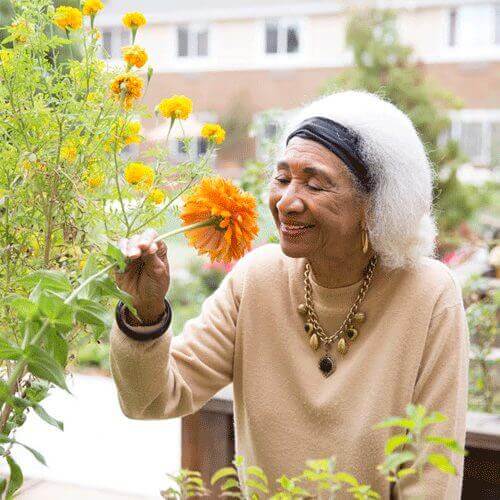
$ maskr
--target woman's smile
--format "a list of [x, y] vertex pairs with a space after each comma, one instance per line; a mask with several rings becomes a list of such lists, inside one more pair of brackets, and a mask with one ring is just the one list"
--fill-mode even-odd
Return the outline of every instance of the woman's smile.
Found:
[[295, 223], [293, 224], [281, 222], [280, 225], [280, 229], [282, 234], [287, 237], [294, 237], [301, 236], [309, 232], [315, 226], [313, 225], [303, 224], [299, 224]]

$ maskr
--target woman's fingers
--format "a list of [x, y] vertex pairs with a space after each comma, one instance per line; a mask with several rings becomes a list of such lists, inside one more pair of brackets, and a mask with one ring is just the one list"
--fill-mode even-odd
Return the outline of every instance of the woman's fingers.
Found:
[[154, 240], [158, 234], [155, 229], [150, 228], [146, 230], [141, 234], [135, 235], [128, 239], [124, 238], [120, 239], [118, 244], [120, 249], [124, 255], [132, 259], [136, 259], [144, 255], [150, 255], [156, 253], [158, 246]]

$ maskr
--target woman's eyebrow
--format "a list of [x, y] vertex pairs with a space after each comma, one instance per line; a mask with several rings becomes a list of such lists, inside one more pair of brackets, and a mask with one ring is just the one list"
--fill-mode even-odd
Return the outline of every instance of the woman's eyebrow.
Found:
[[[315, 175], [321, 177], [330, 183], [334, 183], [330, 175], [322, 169], [317, 168], [312, 166], [306, 166], [301, 170], [305, 173], [309, 175]], [[283, 170], [290, 171], [290, 167], [288, 163], [284, 161], [279, 161], [277, 164], [277, 170]]]

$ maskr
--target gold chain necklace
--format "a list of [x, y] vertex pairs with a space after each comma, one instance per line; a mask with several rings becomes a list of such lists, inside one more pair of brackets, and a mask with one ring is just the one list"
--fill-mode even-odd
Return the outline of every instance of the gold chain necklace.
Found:
[[312, 288], [310, 278], [311, 267], [309, 263], [306, 263], [304, 271], [305, 303], [298, 306], [298, 310], [301, 315], [307, 318], [305, 323], [304, 328], [309, 337], [309, 344], [315, 352], [318, 348], [321, 340], [323, 341], [325, 349], [325, 354], [320, 360], [318, 364], [320, 370], [325, 377], [329, 376], [336, 370], [336, 364], [335, 360], [329, 353], [332, 343], [338, 340], [337, 347], [338, 351], [343, 355], [347, 353], [349, 346], [348, 341], [353, 342], [358, 335], [358, 329], [353, 327], [354, 322], [365, 322], [366, 316], [364, 312], [358, 312], [359, 305], [363, 300], [371, 283], [378, 258], [375, 254], [370, 260], [364, 271], [365, 276], [356, 299], [339, 329], [329, 337], [319, 323], [318, 317], [315, 311], [312, 299]]

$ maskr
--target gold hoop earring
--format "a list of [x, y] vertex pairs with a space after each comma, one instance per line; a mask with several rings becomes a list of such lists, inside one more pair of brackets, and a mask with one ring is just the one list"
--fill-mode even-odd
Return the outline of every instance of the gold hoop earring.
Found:
[[369, 243], [368, 232], [365, 225], [364, 227], [363, 225], [361, 236], [362, 248], [363, 254], [366, 254], [368, 251]]

